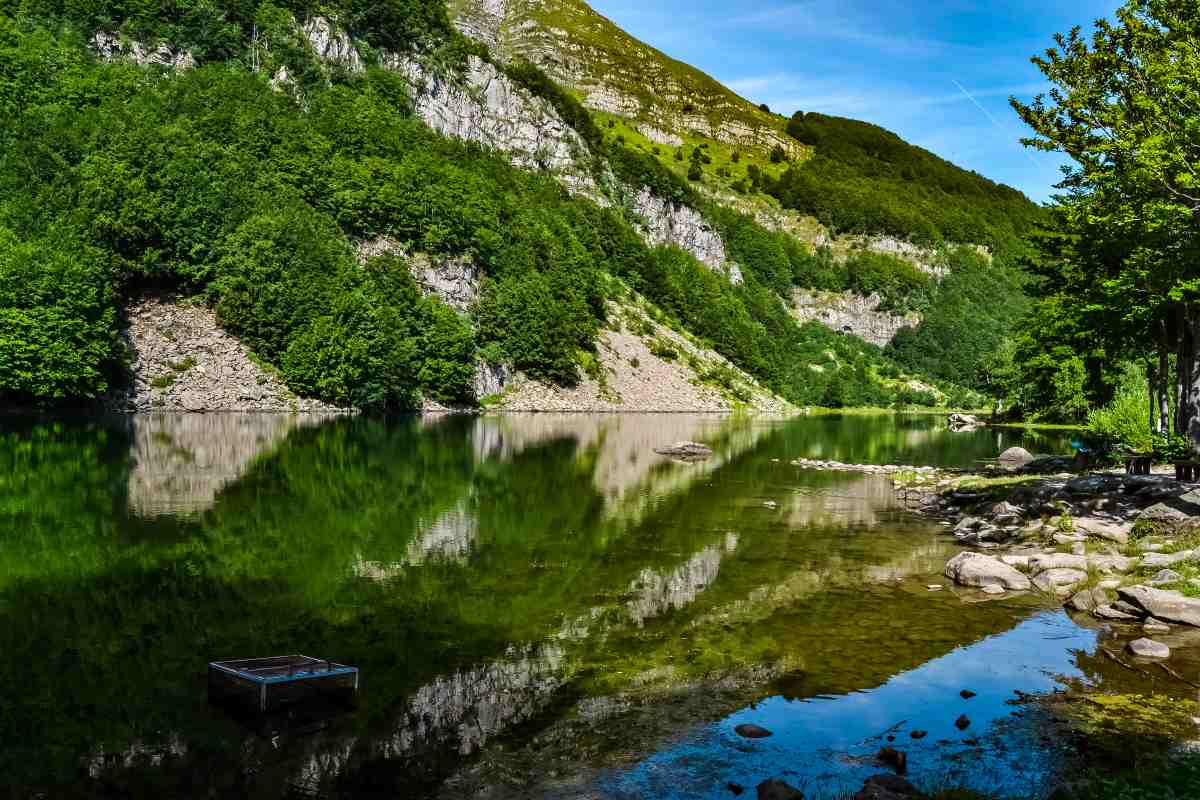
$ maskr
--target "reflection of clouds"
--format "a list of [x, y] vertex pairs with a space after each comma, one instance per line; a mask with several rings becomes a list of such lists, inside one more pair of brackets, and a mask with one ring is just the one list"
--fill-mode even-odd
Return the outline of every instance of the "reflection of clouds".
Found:
[[739, 540], [735, 533], [728, 533], [723, 544], [711, 546], [696, 554], [686, 562], [665, 575], [645, 568], [632, 583], [630, 591], [636, 596], [626, 604], [630, 618], [640, 626], [646, 620], [688, 605], [702, 592], [716, 580], [723, 555], [735, 552]]
[[220, 491], [242, 477], [256, 459], [280, 445], [292, 430], [328, 421], [332, 416], [316, 414], [220, 414], [150, 413], [130, 416], [131, 452], [134, 464], [128, 480], [128, 507], [134, 514], [146, 517], [162, 515], [198, 513], [211, 507]]
[[351, 570], [355, 577], [376, 580], [390, 580], [401, 574], [406, 567], [419, 566], [428, 562], [449, 562], [465, 564], [478, 537], [478, 520], [476, 514], [467, 508], [465, 502], [461, 502], [457, 507], [442, 514], [431, 523], [420, 530], [414, 541], [409, 544], [403, 561], [393, 562], [368, 561], [364, 559], [361, 553], [356, 555]]

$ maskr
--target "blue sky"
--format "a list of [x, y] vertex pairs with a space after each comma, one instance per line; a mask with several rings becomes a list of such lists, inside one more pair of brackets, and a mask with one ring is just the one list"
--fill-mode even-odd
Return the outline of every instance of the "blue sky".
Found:
[[1052, 34], [1110, 15], [1120, 5], [1114, 0], [945, 0], [810, 0], [803, 2], [772, 0], [590, 0], [593, 7], [632, 34], [676, 58], [699, 67], [747, 97], [788, 115], [799, 109], [846, 116], [879, 124], [959, 165], [1020, 189], [1036, 201], [1048, 200], [1059, 177], [1060, 156], [1027, 150], [1018, 141], [1027, 131], [1006, 102], [1010, 94], [1028, 100], [1046, 87], [1029, 57], [1052, 45]]

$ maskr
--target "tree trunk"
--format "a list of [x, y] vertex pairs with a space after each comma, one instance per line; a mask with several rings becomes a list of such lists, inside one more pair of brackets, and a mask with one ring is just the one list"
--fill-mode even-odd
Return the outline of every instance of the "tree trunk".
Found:
[[1176, 416], [1176, 432], [1187, 437], [1192, 444], [1194, 449], [1200, 452], [1200, 345], [1200, 315], [1193, 311], [1189, 311], [1181, 322], [1178, 343], [1178, 362], [1177, 366], [1179, 399]]
[[1169, 386], [1170, 382], [1170, 366], [1169, 353], [1165, 345], [1159, 346], [1158, 388], [1159, 412], [1158, 432], [1164, 435], [1170, 433], [1170, 421], [1171, 407]]
[[1146, 369], [1147, 383], [1147, 395], [1149, 403], [1149, 419], [1150, 433], [1155, 434], [1159, 433], [1159, 417], [1160, 403], [1157, 395], [1159, 383], [1156, 363], [1152, 361], [1147, 363]]

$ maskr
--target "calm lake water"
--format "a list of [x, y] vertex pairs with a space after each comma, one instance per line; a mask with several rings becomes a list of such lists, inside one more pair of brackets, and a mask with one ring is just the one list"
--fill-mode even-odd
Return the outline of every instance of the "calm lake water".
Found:
[[[936, 417], [828, 417], [770, 421], [687, 415], [432, 417], [388, 421], [253, 415], [155, 415], [96, 421], [6, 420], [0, 427], [0, 779], [9, 795], [25, 797], [720, 798], [731, 780], [747, 787], [781, 775], [816, 797], [855, 787], [880, 769], [870, 759], [888, 734], [904, 742], [918, 784], [954, 780], [1014, 795], [1043, 785], [1060, 764], [1054, 748], [1038, 743], [1035, 719], [1011, 705], [1015, 690], [1037, 692], [1094, 671], [1097, 636], [1031, 596], [993, 601], [928, 590], [955, 547], [943, 528], [897, 509], [885, 478], [804, 471], [788, 464], [798, 456], [855, 462], [968, 466], [1018, 443], [1037, 453], [1064, 452], [1064, 438], [1001, 430], [951, 434]], [[296, 652], [328, 657], [363, 669], [358, 708], [340, 715], [238, 721], [206, 702], [205, 665], [209, 660]], [[707, 442], [717, 453], [709, 462], [687, 466], [656, 456], [652, 449], [684, 438]], [[750, 742], [732, 731], [742, 721], [766, 726], [775, 736]], [[973, 722], [965, 734], [952, 724], [964, 712]]]

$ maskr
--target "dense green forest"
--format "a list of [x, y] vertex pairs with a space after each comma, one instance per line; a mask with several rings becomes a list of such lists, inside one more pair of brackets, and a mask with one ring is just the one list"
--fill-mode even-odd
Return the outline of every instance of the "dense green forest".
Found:
[[[623, 203], [606, 209], [569, 195], [548, 175], [517, 170], [502, 156], [434, 134], [412, 115], [409, 87], [396, 73], [374, 66], [356, 74], [319, 62], [296, 25], [316, 8], [303, 4], [58, 4], [47, 1], [0, 6], [0, 255], [0, 395], [19, 403], [71, 402], [98, 397], [123, 380], [126, 352], [118, 334], [120, 298], [147, 288], [169, 288], [200, 298], [298, 393], [362, 408], [409, 408], [423, 397], [470, 404], [476, 354], [503, 360], [539, 379], [572, 384], [606, 320], [606, 301], [632, 287], [656, 305], [668, 325], [690, 331], [776, 392], [798, 404], [875, 405], [936, 400], [904, 388], [903, 372], [939, 378], [952, 401], [970, 402], [969, 390], [986, 388], [979, 354], [992, 351], [1020, 304], [1020, 282], [1005, 269], [943, 247], [948, 278], [940, 282], [894, 257], [863, 253], [843, 262], [712, 202], [650, 155], [604, 140], [589, 112], [534, 67], [518, 63], [504, 67], [509, 77], [551, 102], [590, 147], [594, 174], [616, 176], [615, 193], [645, 185], [664, 198], [697, 206], [718, 229], [747, 280], [735, 287], [679, 249], [646, 247]], [[346, 3], [334, 9], [370, 57], [380, 51], [406, 51], [452, 77], [469, 54], [488, 55], [453, 31], [441, 2], [390, 0], [381, 4]], [[815, 324], [798, 325], [784, 308], [795, 287], [880, 294], [887, 310], [922, 312], [928, 322], [888, 353]], [[412, 251], [470, 257], [486, 275], [482, 300], [468, 318], [419, 292], [402, 257], [388, 255], [360, 265], [353, 243], [382, 235], [396, 239]], [[176, 72], [96, 59], [86, 41], [98, 29], [187, 48], [198, 67]], [[296, 78], [291, 91], [277, 91], [266, 78], [281, 66]], [[981, 308], [1000, 309], [981, 326], [963, 319]], [[938, 348], [969, 341], [955, 360], [939, 357]], [[709, 376], [730, 388], [729, 376]]]

